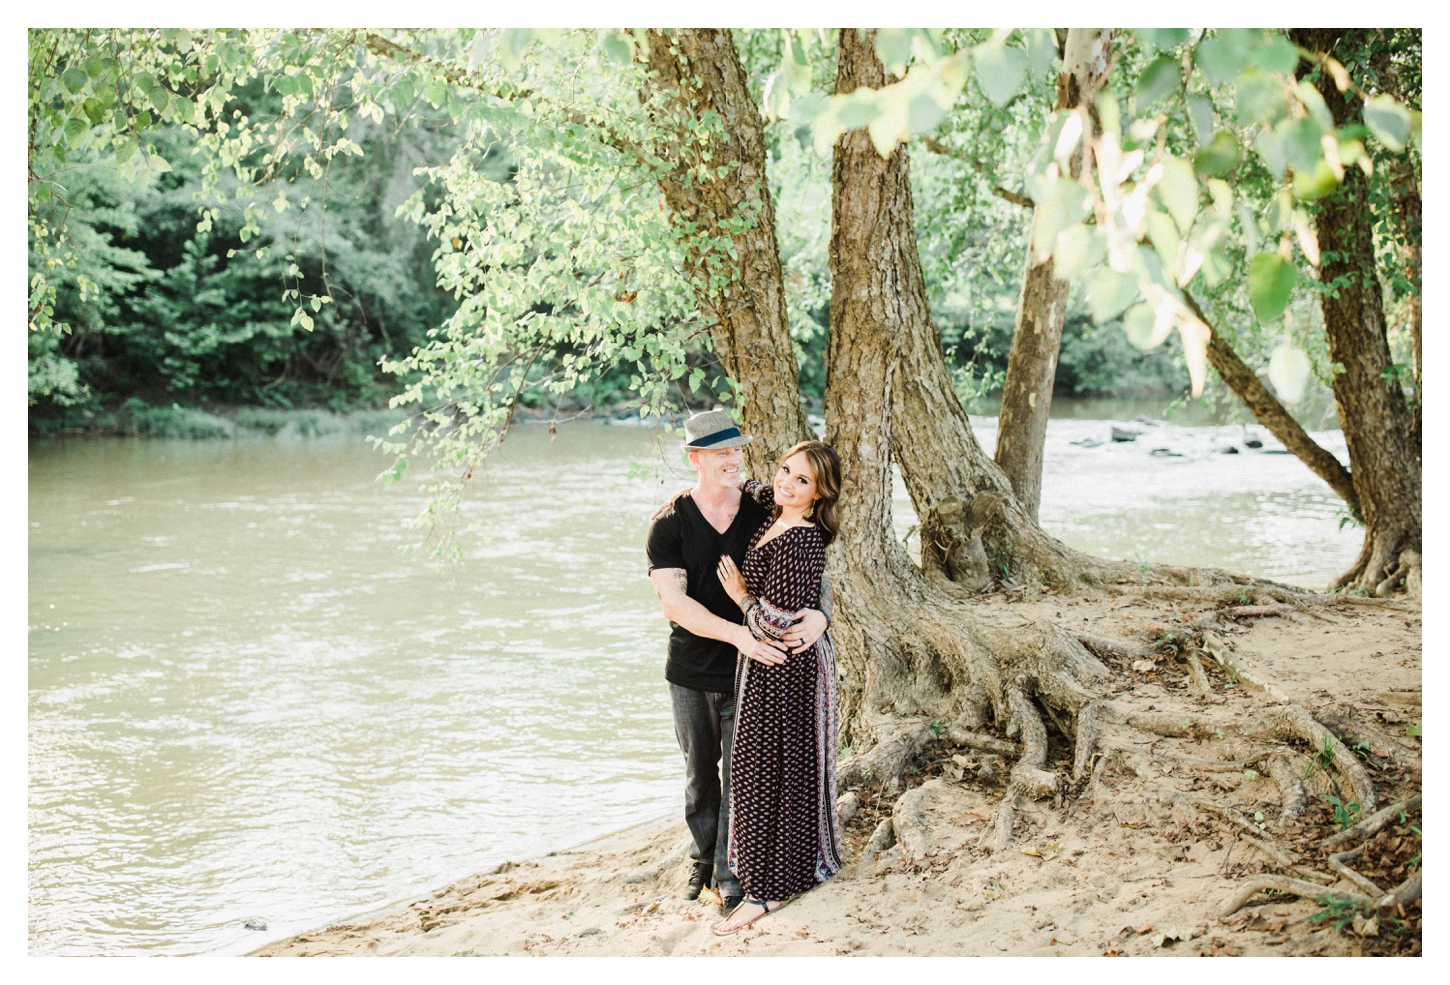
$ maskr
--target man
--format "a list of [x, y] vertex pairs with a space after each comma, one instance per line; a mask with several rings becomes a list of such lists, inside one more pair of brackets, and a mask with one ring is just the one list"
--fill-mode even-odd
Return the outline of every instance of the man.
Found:
[[[738, 489], [744, 476], [742, 448], [754, 439], [741, 434], [723, 409], [697, 413], [686, 421], [684, 448], [699, 476], [696, 485], [656, 512], [647, 536], [648, 572], [671, 628], [665, 675], [670, 691], [676, 734], [686, 762], [686, 820], [692, 836], [694, 869], [684, 897], [693, 901], [707, 883], [719, 890], [727, 914], [744, 898], [740, 883], [728, 867], [729, 771], [734, 728], [734, 682], [737, 651], [764, 663], [779, 664], [813, 645], [829, 625], [825, 612], [804, 609], [782, 642], [756, 640], [743, 623], [743, 614], [725, 592], [715, 571], [724, 553], [741, 566], [751, 537], [769, 517], [765, 509]], [[828, 607], [827, 588], [823, 586], [822, 605]]]

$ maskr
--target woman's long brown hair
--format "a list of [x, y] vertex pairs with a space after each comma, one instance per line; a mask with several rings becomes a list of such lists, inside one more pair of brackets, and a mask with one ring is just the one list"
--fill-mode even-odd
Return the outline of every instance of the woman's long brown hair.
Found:
[[831, 446], [821, 441], [810, 440], [799, 443], [787, 450], [782, 457], [781, 464], [798, 453], [804, 452], [812, 469], [819, 498], [815, 503], [813, 519], [823, 532], [823, 542], [829, 546], [839, 530], [837, 503], [841, 489], [841, 470], [839, 457]]

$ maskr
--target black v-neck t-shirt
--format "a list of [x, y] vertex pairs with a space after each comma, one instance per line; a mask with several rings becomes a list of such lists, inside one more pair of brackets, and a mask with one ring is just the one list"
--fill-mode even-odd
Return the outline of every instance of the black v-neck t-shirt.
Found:
[[[716, 572], [720, 556], [727, 553], [738, 566], [743, 563], [750, 539], [768, 518], [766, 510], [751, 497], [742, 494], [739, 509], [728, 530], [722, 535], [705, 518], [689, 493], [684, 493], [649, 526], [646, 549], [650, 570], [676, 568], [685, 570], [687, 577], [686, 594], [717, 616], [735, 624], [743, 624], [743, 614], [724, 589]], [[687, 688], [715, 692], [730, 692], [734, 686], [736, 649], [732, 644], [695, 635], [672, 621], [665, 675], [667, 681]]]

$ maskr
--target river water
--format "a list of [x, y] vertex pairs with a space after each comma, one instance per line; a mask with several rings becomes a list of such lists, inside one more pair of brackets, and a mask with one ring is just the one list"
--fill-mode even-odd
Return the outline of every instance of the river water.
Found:
[[[641, 542], [651, 507], [686, 479], [628, 480], [629, 462], [660, 462], [645, 428], [590, 423], [564, 427], [552, 442], [541, 427], [518, 427], [471, 498], [465, 562], [441, 574], [404, 548], [419, 536], [405, 525], [424, 503], [417, 482], [383, 489], [373, 478], [388, 463], [357, 436], [226, 441], [68, 440], [31, 444], [29, 462], [29, 946], [31, 954], [240, 953], [279, 937], [410, 896], [504, 860], [541, 853], [681, 809], [683, 775], [661, 672], [666, 628], [646, 577]], [[1073, 546], [1111, 556], [1214, 566], [1319, 587], [1354, 558], [1359, 533], [1338, 527], [1338, 499], [1292, 456], [1242, 446], [1256, 428], [1134, 424], [1136, 441], [1112, 444], [1107, 421], [1059, 418], [1050, 426], [1042, 522]], [[898, 483], [898, 530], [904, 535], [914, 520]], [[995, 420], [972, 418], [985, 447], [993, 447]], [[1339, 433], [1318, 438], [1343, 458]]]

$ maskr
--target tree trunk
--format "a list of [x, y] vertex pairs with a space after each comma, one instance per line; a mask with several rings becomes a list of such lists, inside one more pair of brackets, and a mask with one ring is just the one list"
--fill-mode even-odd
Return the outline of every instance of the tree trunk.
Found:
[[[722, 272], [711, 263], [724, 257], [720, 250], [687, 252], [701, 307], [713, 322], [710, 332], [713, 350], [727, 374], [741, 386], [740, 410], [743, 430], [758, 439], [746, 449], [746, 465], [752, 475], [770, 476], [781, 454], [794, 443], [813, 437], [800, 402], [798, 367], [790, 331], [775, 229], [775, 215], [767, 179], [764, 128], [729, 29], [685, 29], [667, 33], [653, 29], [648, 35], [651, 82], [662, 97], [656, 111], [682, 130], [708, 113], [718, 114], [721, 136], [708, 150], [713, 163], [740, 162], [723, 176], [701, 181], [698, 144], [680, 142], [656, 151], [673, 166], [658, 183], [678, 222], [733, 241], [736, 257], [727, 263], [729, 279], [722, 293], [711, 291]], [[732, 235], [721, 226], [724, 219], [753, 211], [754, 219], [744, 231]], [[648, 106], [650, 92], [641, 93]]]
[[[827, 438], [842, 458], [841, 532], [828, 561], [838, 598], [833, 629], [841, 653], [843, 739], [859, 747], [912, 748], [910, 743], [882, 743], [887, 731], [902, 727], [902, 716], [929, 715], [977, 724], [994, 716], [1031, 732], [1037, 711], [1011, 695], [1035, 696], [1056, 720], [1071, 724], [1090, 695], [1077, 681], [1107, 674], [1106, 668], [1056, 626], [1038, 620], [1010, 632], [972, 619], [970, 608], [929, 583], [893, 535], [891, 524], [891, 452], [897, 403], [892, 393], [901, 375], [905, 324], [927, 324], [913, 226], [906, 147], [882, 161], [864, 130], [843, 135], [835, 149], [833, 171], [832, 300], [826, 402]], [[841, 29], [836, 92], [848, 93], [861, 85], [880, 87], [888, 78], [873, 49], [873, 32]]]
[[[1355, 515], [1359, 514], [1358, 502], [1350, 472], [1336, 457], [1315, 442], [1243, 361], [1219, 332], [1214, 330], [1209, 343], [1208, 359], [1223, 380], [1260, 423], [1292, 453], [1298, 457], [1342, 498]], [[1204, 324], [1211, 324], [1195, 299], [1185, 291], [1185, 301]]]
[[[1419, 449], [1413, 446], [1413, 417], [1393, 371], [1376, 268], [1368, 180], [1357, 168], [1347, 168], [1338, 190], [1320, 201], [1316, 225], [1322, 262], [1318, 277], [1325, 288], [1321, 301], [1331, 361], [1344, 367], [1335, 373], [1332, 385], [1349, 454], [1352, 479], [1365, 528], [1364, 544], [1357, 560], [1333, 585], [1389, 594], [1402, 586], [1418, 595], [1421, 565], [1421, 463]], [[1339, 127], [1362, 123], [1362, 104], [1341, 92], [1323, 72], [1317, 86]], [[1344, 39], [1344, 29], [1294, 29], [1290, 38], [1303, 47], [1316, 52], [1330, 52]]]
[[[1030, 229], [1023, 280], [1002, 396], [995, 459], [1009, 480], [1025, 513], [1035, 522], [1039, 515], [1044, 447], [1070, 283], [1055, 276], [1052, 256], [1035, 256]], [[1090, 107], [1108, 74], [1113, 29], [1071, 28], [1067, 33], [1055, 108], [1066, 111], [1086, 102]], [[1071, 170], [1075, 176], [1080, 170], [1081, 153], [1072, 155]]]

